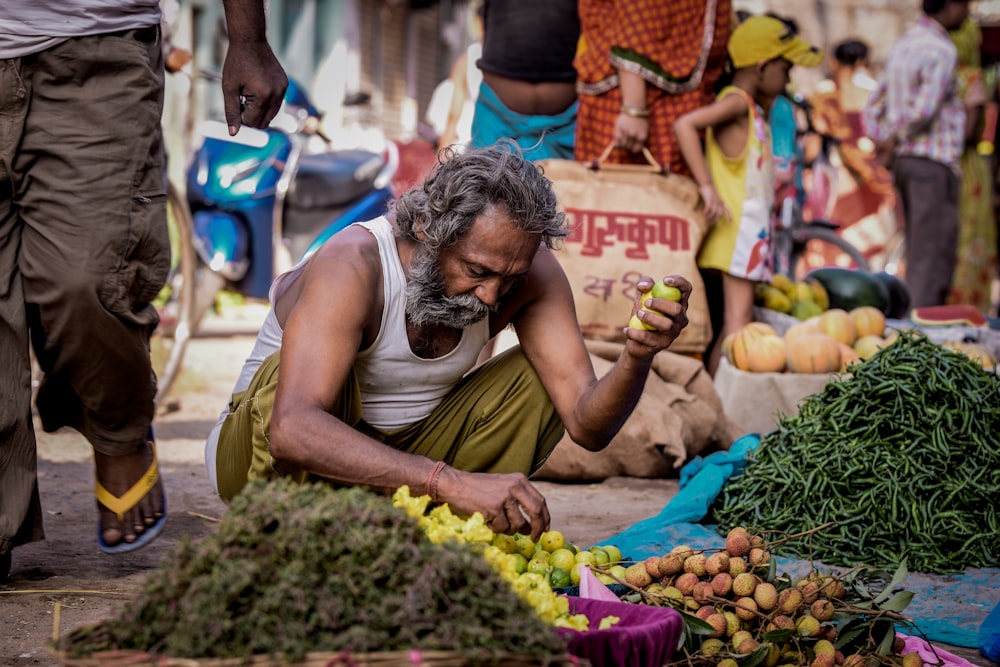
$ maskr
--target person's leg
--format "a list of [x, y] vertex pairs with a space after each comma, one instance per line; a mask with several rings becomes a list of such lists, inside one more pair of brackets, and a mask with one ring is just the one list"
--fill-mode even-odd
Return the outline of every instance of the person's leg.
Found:
[[104, 548], [122, 543], [142, 544], [158, 531], [164, 508], [163, 486], [153, 471], [154, 453], [148, 440], [154, 407], [155, 385], [149, 354], [149, 338], [158, 321], [152, 302], [165, 280], [169, 263], [161, 121], [164, 71], [157, 27], [116, 34], [71, 39], [28, 59], [34, 91], [15, 168], [21, 186], [17, 194], [23, 226], [20, 262], [32, 340], [44, 376], [36, 401], [44, 429], [50, 432], [69, 425], [81, 432], [94, 447], [97, 483], [117, 498], [144, 479], [145, 489], [132, 509], [99, 503]]
[[466, 376], [432, 413], [418, 424], [385, 438], [386, 442], [400, 449], [436, 460], [441, 460], [461, 470], [473, 472], [504, 473], [519, 472], [530, 475], [541, 467], [563, 435], [564, 427], [537, 375], [519, 347], [515, 346], [498, 355]]
[[[541, 467], [563, 435], [564, 428], [538, 377], [518, 347], [513, 347], [468, 374], [426, 419], [392, 434], [381, 433], [362, 423], [359, 386], [352, 371], [331, 414], [370, 436], [398, 449], [442, 461], [465, 471], [502, 473], [519, 472], [529, 475]], [[312, 478], [306, 473], [272, 458], [269, 449], [270, 420], [279, 370], [279, 352], [266, 359], [245, 391], [233, 397], [229, 413], [220, 430], [217, 448], [217, 478], [220, 497], [228, 503], [250, 480], [285, 476], [302, 481]]]
[[710, 351], [706, 367], [710, 375], [715, 376], [722, 354], [722, 343], [728, 335], [737, 331], [753, 319], [754, 281], [736, 277], [728, 274], [722, 274], [723, 302], [723, 325]]
[[[256, 479], [289, 476], [301, 482], [311, 478], [309, 474], [275, 459], [271, 456], [269, 447], [271, 418], [279, 372], [280, 352], [275, 352], [264, 360], [245, 391], [235, 394], [230, 401], [229, 412], [221, 427], [216, 448], [216, 477], [220, 497], [227, 502], [237, 495], [246, 483]], [[331, 410], [332, 415], [353, 426], [361, 421], [360, 391], [355, 374], [350, 371], [338, 403]]]
[[911, 299], [911, 307], [930, 306], [944, 304], [948, 295], [957, 260], [959, 179], [956, 173], [945, 165], [921, 158], [901, 156], [894, 163], [897, 184], [904, 204], [906, 231], [906, 283]]
[[18, 259], [21, 233], [21, 223], [14, 200], [15, 182], [12, 166], [27, 113], [30, 83], [22, 75], [20, 59], [0, 60], [0, 582], [7, 578], [12, 547], [44, 538], [36, 472], [36, 447], [31, 414], [31, 376], [27, 325]]

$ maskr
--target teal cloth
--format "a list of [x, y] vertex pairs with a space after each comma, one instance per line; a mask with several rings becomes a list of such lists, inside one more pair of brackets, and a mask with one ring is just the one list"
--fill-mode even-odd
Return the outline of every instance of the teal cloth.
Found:
[[574, 103], [562, 113], [552, 116], [520, 114], [511, 110], [503, 104], [492, 89], [485, 82], [480, 85], [473, 119], [470, 147], [475, 148], [490, 146], [502, 139], [513, 139], [521, 149], [525, 158], [534, 161], [551, 158], [573, 159], [575, 138], [576, 118], [578, 103]]
[[[723, 548], [726, 542], [713, 525], [703, 523], [711, 506], [730, 478], [742, 471], [747, 457], [760, 443], [759, 435], [751, 434], [737, 439], [728, 452], [717, 452], [705, 457], [696, 457], [681, 470], [680, 490], [657, 515], [639, 522], [602, 542], [617, 545], [627, 559], [639, 561], [651, 556], [661, 556], [680, 544], [703, 548]], [[981, 629], [984, 635], [983, 646], [991, 646], [992, 632], [987, 624], [987, 615], [1000, 601], [1000, 568], [969, 569], [958, 575], [934, 575], [911, 572], [901, 586], [916, 593], [906, 612], [928, 640], [969, 648], [979, 647]], [[810, 561], [780, 557], [777, 571], [794, 576], [803, 576], [813, 568]], [[819, 570], [829, 571], [837, 568], [816, 564]], [[900, 627], [901, 632], [914, 634], [912, 628]], [[992, 622], [1000, 625], [1000, 617]]]

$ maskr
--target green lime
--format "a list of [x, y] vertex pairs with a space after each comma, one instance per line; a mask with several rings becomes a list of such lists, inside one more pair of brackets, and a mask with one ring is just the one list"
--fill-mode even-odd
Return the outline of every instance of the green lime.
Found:
[[553, 568], [549, 574], [549, 580], [550, 586], [554, 589], [570, 587], [572, 583], [571, 573], [569, 571], [562, 568]]
[[599, 566], [607, 565], [610, 561], [610, 557], [607, 551], [600, 547], [590, 547], [589, 551], [595, 555], [595, 564]]
[[609, 563], [614, 564], [622, 561], [622, 555], [620, 550], [617, 546], [611, 545], [602, 545], [601, 547], [608, 553], [609, 559]]

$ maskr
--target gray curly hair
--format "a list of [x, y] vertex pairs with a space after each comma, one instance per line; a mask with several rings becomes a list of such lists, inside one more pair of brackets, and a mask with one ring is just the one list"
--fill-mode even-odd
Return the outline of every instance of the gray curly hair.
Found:
[[456, 243], [480, 215], [491, 208], [507, 214], [519, 230], [540, 235], [546, 247], [554, 248], [557, 242], [568, 234], [564, 213], [558, 210], [557, 200], [550, 181], [544, 176], [540, 167], [524, 158], [516, 144], [503, 142], [491, 146], [459, 153], [446, 148], [439, 153], [438, 165], [422, 184], [401, 195], [393, 205], [397, 234], [416, 239], [416, 228], [420, 227], [425, 236], [422, 243], [436, 251]]

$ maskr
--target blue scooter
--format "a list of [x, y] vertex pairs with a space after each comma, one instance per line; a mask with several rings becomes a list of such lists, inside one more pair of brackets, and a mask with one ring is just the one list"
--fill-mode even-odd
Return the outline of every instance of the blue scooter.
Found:
[[[214, 303], [216, 292], [224, 287], [249, 298], [265, 299], [274, 276], [307, 257], [334, 234], [354, 222], [375, 218], [386, 212], [393, 193], [392, 180], [398, 166], [398, 150], [390, 140], [382, 154], [366, 150], [329, 150], [330, 141], [319, 128], [320, 114], [294, 80], [289, 82], [281, 112], [266, 130], [242, 127], [236, 136], [230, 136], [225, 122], [207, 121], [201, 127], [202, 142], [194, 154], [187, 175], [187, 197], [193, 220], [193, 241], [200, 261], [195, 281], [194, 326]], [[325, 149], [317, 153], [309, 150], [319, 137]], [[367, 100], [362, 95], [344, 103], [364, 104]]]

